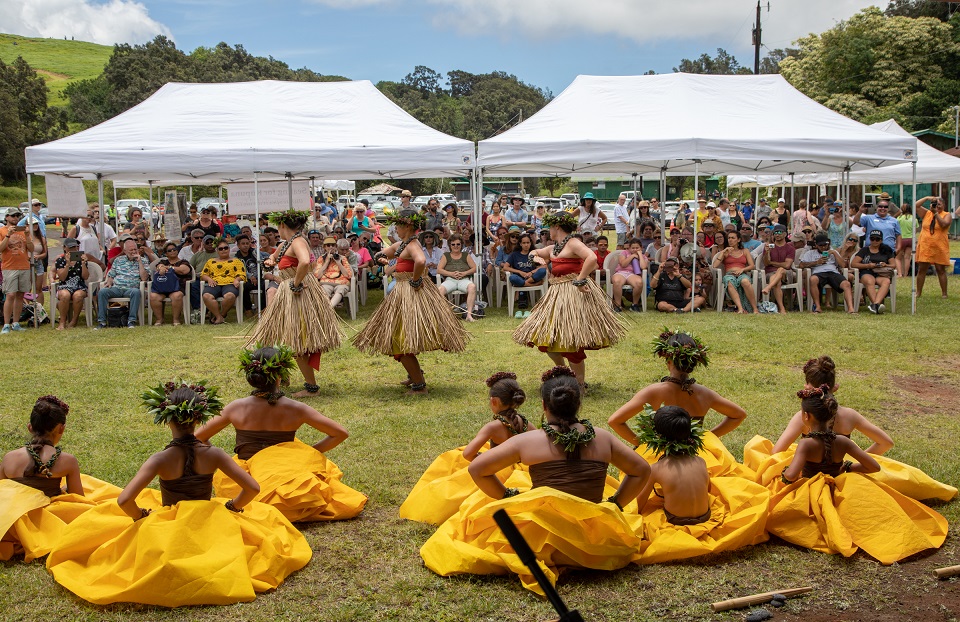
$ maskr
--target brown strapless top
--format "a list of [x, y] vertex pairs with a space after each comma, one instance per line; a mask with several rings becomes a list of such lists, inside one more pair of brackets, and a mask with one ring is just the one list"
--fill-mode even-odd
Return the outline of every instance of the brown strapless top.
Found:
[[835, 477], [839, 476], [844, 466], [843, 461], [835, 463], [831, 462], [832, 458], [832, 444], [837, 435], [831, 432], [825, 433], [814, 433], [802, 435], [802, 438], [813, 438], [820, 441], [823, 446], [823, 456], [820, 462], [805, 461], [802, 471], [802, 477], [809, 478], [821, 473]]
[[193, 465], [195, 454], [195, 447], [200, 444], [197, 438], [190, 436], [171, 443], [166, 447], [177, 447], [186, 453], [186, 458], [182, 475], [178, 478], [170, 480], [158, 479], [163, 506], [171, 506], [181, 501], [188, 500], [210, 500], [213, 490], [213, 473], [205, 474], [198, 474], [194, 472]]
[[42, 476], [25, 476], [21, 477], [10, 478], [14, 481], [38, 490], [45, 494], [46, 496], [51, 497], [57, 496], [63, 494], [61, 487], [62, 483], [62, 478], [50, 478]]
[[533, 488], [546, 486], [595, 503], [602, 501], [608, 465], [606, 462], [590, 460], [556, 460], [533, 465], [529, 467]]
[[295, 440], [296, 431], [268, 431], [236, 430], [236, 443], [234, 451], [240, 459], [247, 460], [261, 450], [274, 445], [286, 442], [291, 442]]

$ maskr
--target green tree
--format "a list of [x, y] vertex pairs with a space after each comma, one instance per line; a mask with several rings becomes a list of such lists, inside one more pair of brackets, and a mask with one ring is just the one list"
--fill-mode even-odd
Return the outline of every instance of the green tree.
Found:
[[712, 57], [705, 53], [695, 60], [682, 59], [678, 67], [674, 67], [673, 71], [696, 74], [711, 74], [720, 75], [743, 74], [751, 74], [752, 72], [749, 68], [741, 66], [737, 59], [722, 48], [718, 48], [716, 56]]
[[439, 73], [423, 65], [419, 65], [414, 68], [414, 71], [408, 74], [403, 78], [402, 83], [424, 94], [441, 94], [444, 90], [441, 85], [442, 77]]
[[18, 180], [25, 177], [24, 149], [29, 146], [45, 142], [64, 135], [67, 130], [65, 110], [47, 107], [47, 89], [44, 80], [19, 56], [12, 64], [8, 65], [0, 61], [0, 178]]

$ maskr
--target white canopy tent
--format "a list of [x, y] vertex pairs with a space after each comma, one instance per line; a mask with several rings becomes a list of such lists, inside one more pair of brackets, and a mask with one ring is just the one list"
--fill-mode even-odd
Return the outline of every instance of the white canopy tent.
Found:
[[550, 103], [526, 121], [497, 136], [479, 142], [477, 162], [480, 181], [484, 175], [571, 176], [581, 174], [602, 176], [660, 174], [662, 196], [666, 175], [680, 173], [719, 173], [788, 174], [862, 170], [916, 161], [917, 139], [883, 132], [847, 118], [806, 97], [779, 75], [719, 76], [676, 73], [644, 76], [580, 76]]

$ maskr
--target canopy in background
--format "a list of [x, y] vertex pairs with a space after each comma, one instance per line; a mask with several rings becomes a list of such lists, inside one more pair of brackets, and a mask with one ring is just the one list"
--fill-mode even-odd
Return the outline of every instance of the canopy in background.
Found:
[[[921, 183], [960, 182], [960, 159], [928, 145], [922, 141], [917, 141], [917, 149], [916, 182]], [[913, 184], [913, 168], [911, 164], [906, 163], [876, 169], [851, 172], [848, 182], [856, 185]], [[728, 178], [728, 186], [740, 186], [745, 187], [790, 185], [789, 176], [732, 176]], [[839, 174], [806, 174], [794, 176], [794, 185], [800, 186], [811, 185], [835, 185], [839, 179]], [[892, 119], [869, 126], [896, 136], [913, 137], [910, 133]]]
[[480, 141], [477, 161], [484, 175], [545, 175], [568, 176], [573, 174], [690, 173], [797, 173], [880, 167], [915, 160], [916, 138], [882, 132], [847, 118], [806, 97], [779, 75], [720, 76], [676, 73], [644, 76], [578, 76], [569, 87], [532, 117], [496, 137]]
[[474, 143], [441, 133], [417, 121], [374, 87], [370, 81], [334, 82], [261, 81], [208, 84], [168, 83], [142, 103], [97, 126], [59, 140], [26, 148], [27, 173], [61, 173], [131, 182], [162, 180], [163, 184], [206, 184], [252, 180], [254, 171], [262, 179], [318, 177], [343, 179], [444, 177], [461, 176], [474, 168]]

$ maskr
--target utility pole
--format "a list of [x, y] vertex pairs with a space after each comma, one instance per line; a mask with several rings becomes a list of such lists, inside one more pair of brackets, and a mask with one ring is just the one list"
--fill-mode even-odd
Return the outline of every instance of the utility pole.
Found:
[[955, 112], [955, 150], [960, 144], [960, 106], [955, 106], [951, 108], [953, 108]]
[[756, 20], [753, 31], [753, 42], [755, 49], [755, 55], [754, 72], [756, 76], [760, 73], [760, 58], [761, 36], [761, 2], [758, 0], [756, 12]]

